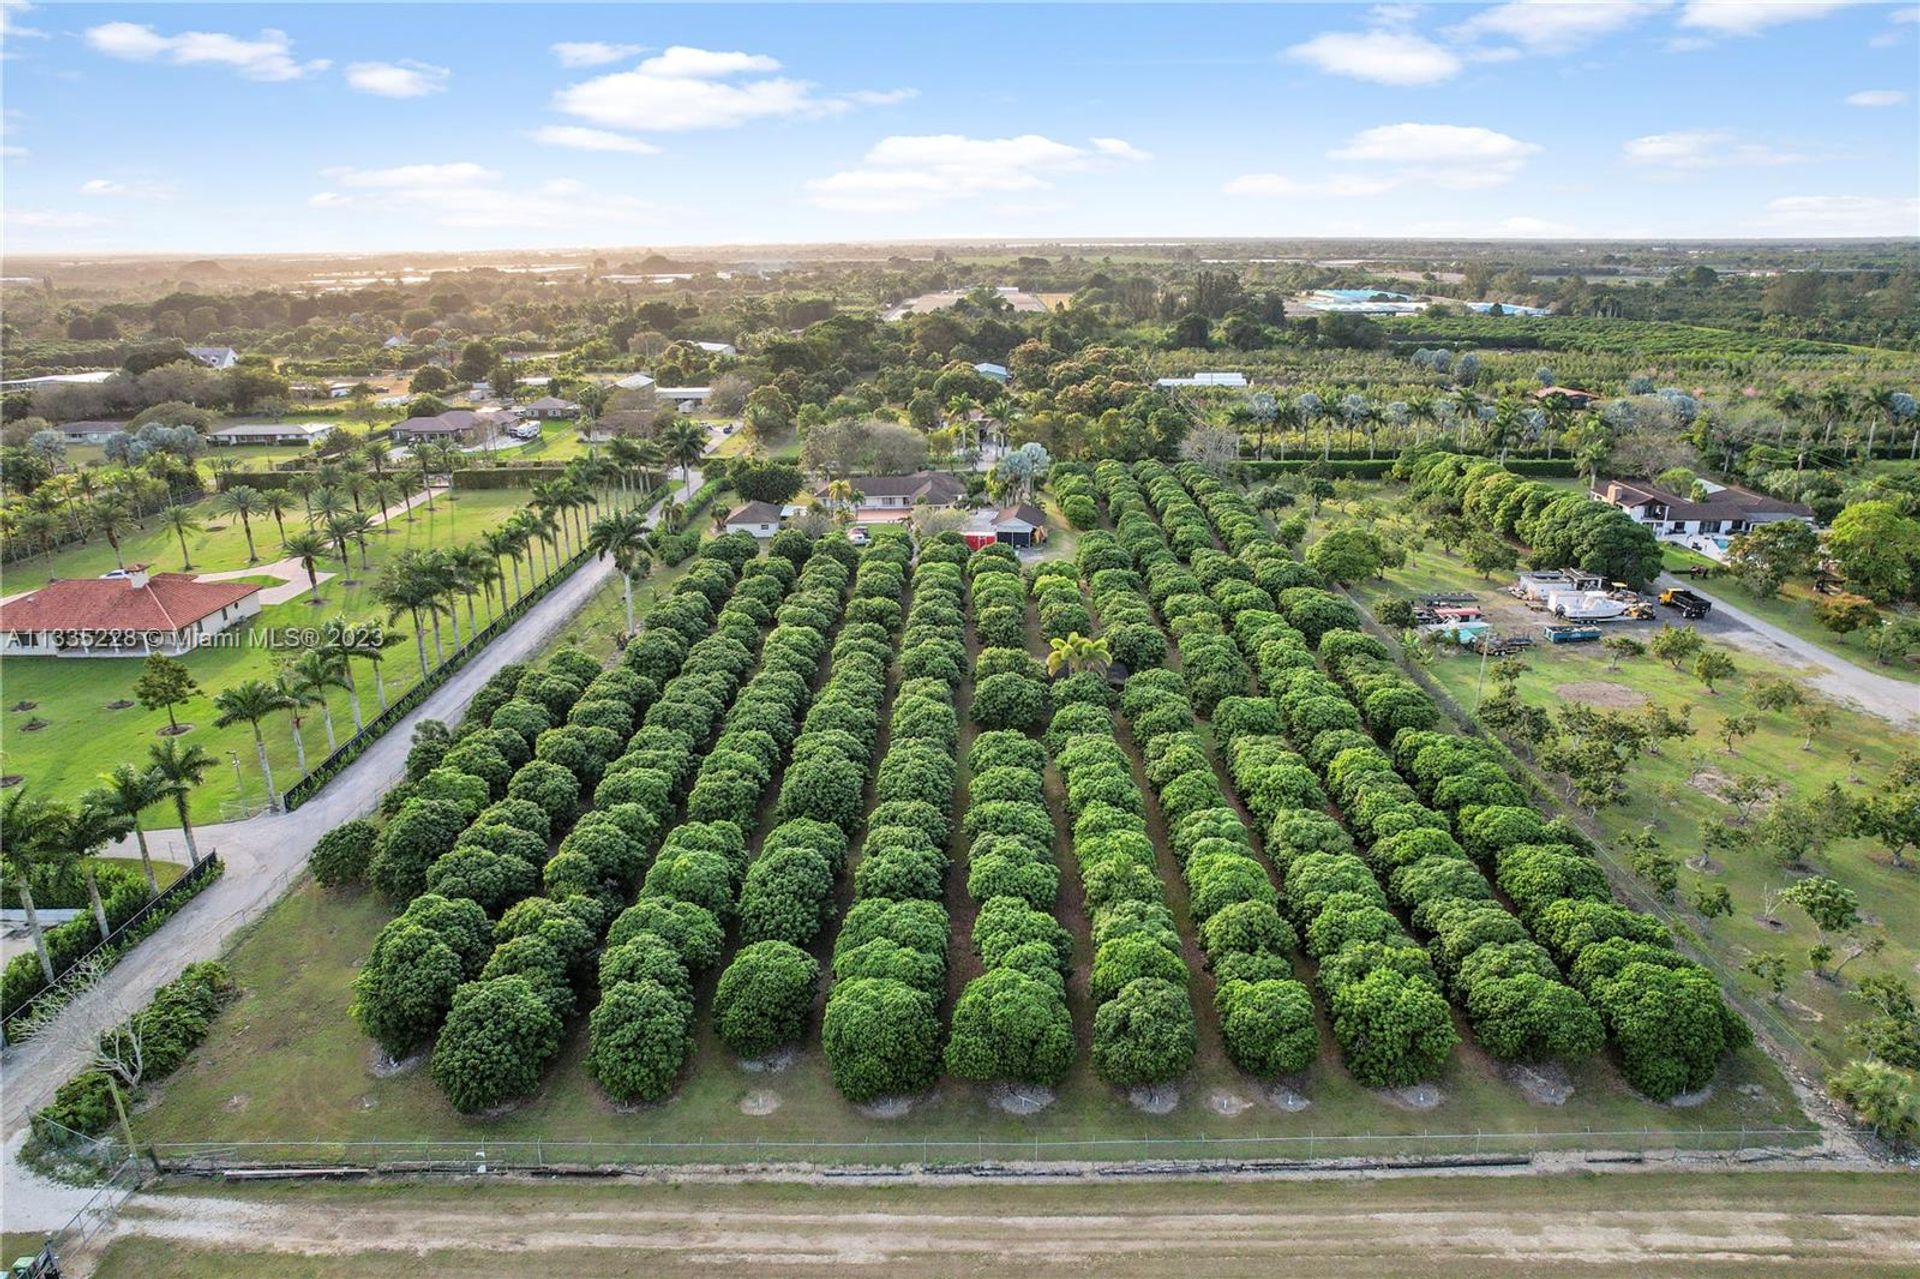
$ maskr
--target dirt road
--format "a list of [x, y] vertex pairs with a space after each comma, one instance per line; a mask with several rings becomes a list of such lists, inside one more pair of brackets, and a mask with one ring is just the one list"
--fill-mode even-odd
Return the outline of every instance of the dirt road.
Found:
[[1296, 1182], [1148, 1182], [938, 1187], [807, 1185], [690, 1185], [665, 1182], [286, 1186], [142, 1196], [128, 1203], [94, 1275], [109, 1279], [135, 1275], [337, 1274], [414, 1279], [477, 1275], [767, 1275], [855, 1265], [889, 1277], [1083, 1272], [1111, 1276], [1281, 1274], [1466, 1276], [1531, 1275], [1574, 1263], [1582, 1276], [1741, 1274], [1785, 1268], [1797, 1274], [1911, 1274], [1920, 1268], [1920, 1204], [1906, 1175], [1745, 1173], [1676, 1178], [1665, 1174]]

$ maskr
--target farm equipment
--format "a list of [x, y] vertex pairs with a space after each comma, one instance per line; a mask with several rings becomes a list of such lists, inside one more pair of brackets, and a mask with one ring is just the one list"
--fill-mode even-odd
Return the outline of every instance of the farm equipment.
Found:
[[1603, 635], [1600, 627], [1589, 625], [1546, 626], [1545, 633], [1549, 643], [1563, 644], [1599, 641]]
[[7, 1279], [61, 1279], [62, 1272], [50, 1242], [43, 1245], [37, 1253], [23, 1256], [15, 1260], [7, 1273]]
[[1682, 588], [1670, 588], [1662, 592], [1659, 597], [1660, 603], [1678, 610], [1684, 619], [1695, 620], [1705, 617], [1710, 611], [1712, 606], [1711, 601], [1689, 590]]

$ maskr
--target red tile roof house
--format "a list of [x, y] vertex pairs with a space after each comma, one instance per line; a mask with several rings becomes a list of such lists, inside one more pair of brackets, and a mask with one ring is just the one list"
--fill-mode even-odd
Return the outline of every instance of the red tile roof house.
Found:
[[61, 580], [0, 606], [0, 656], [143, 657], [153, 654], [178, 655], [208, 642], [211, 638], [260, 614], [260, 586], [238, 582], [202, 582], [185, 573], [152, 573], [136, 565], [125, 578]]

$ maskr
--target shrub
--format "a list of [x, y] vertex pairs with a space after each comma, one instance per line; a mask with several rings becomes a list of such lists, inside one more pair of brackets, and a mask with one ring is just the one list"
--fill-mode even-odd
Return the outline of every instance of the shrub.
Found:
[[644, 980], [623, 981], [606, 990], [590, 1019], [590, 1045], [586, 1066], [610, 1097], [622, 1101], [659, 1101], [671, 1093], [680, 1070], [692, 1050], [691, 1005], [654, 980]]
[[335, 827], [320, 838], [309, 856], [309, 864], [317, 882], [328, 888], [360, 883], [365, 877], [371, 860], [379, 843], [380, 830], [370, 822], [355, 818]]
[[580, 782], [573, 773], [557, 764], [536, 759], [523, 766], [515, 774], [508, 788], [508, 797], [528, 800], [538, 805], [556, 829], [568, 825], [577, 813], [579, 804]]
[[1178, 953], [1165, 948], [1146, 937], [1136, 935], [1117, 938], [1102, 945], [1095, 951], [1090, 976], [1090, 993], [1097, 1004], [1114, 998], [1125, 986], [1140, 978], [1153, 978], [1184, 987], [1187, 975], [1184, 963]]
[[715, 914], [692, 902], [654, 898], [640, 901], [620, 915], [609, 930], [605, 945], [612, 948], [647, 932], [655, 935], [672, 947], [690, 973], [703, 973], [717, 962], [724, 944], [724, 931]]
[[1216, 1002], [1220, 1013], [1222, 1037], [1229, 1055], [1241, 1068], [1260, 1077], [1270, 1079], [1303, 1071], [1313, 1064], [1319, 1048], [1312, 1001], [1306, 987], [1297, 981], [1267, 979], [1254, 981], [1225, 981], [1217, 989]]
[[1357, 1081], [1368, 1087], [1404, 1087], [1436, 1076], [1458, 1039], [1445, 1001], [1433, 987], [1391, 969], [1378, 969], [1332, 993], [1330, 1000], [1336, 1030], [1349, 1071]]
[[409, 900], [425, 890], [427, 867], [452, 848], [466, 823], [466, 815], [458, 806], [443, 800], [409, 799], [385, 827], [380, 849], [369, 865], [369, 877], [374, 886], [395, 903]]
[[1269, 953], [1285, 955], [1298, 946], [1298, 938], [1271, 901], [1248, 899], [1223, 907], [1206, 919], [1199, 932], [1203, 947], [1216, 966], [1221, 957], [1234, 953]]
[[1096, 1071], [1104, 1080], [1121, 1087], [1165, 1082], [1185, 1074], [1192, 1064], [1198, 1041], [1193, 1012], [1186, 988], [1168, 981], [1141, 977], [1099, 1007], [1095, 1015], [1092, 1054]]
[[463, 1113], [480, 1112], [535, 1091], [542, 1069], [560, 1047], [561, 1020], [524, 976], [510, 976], [460, 987], [435, 1047], [431, 1065], [432, 1076], [455, 1108]]
[[475, 844], [460, 844], [436, 861], [428, 870], [426, 880], [427, 890], [451, 899], [467, 898], [474, 901], [491, 916], [535, 891], [540, 876], [532, 864], [516, 856], [501, 854]]
[[989, 676], [975, 685], [972, 715], [977, 723], [987, 729], [1034, 729], [1045, 723], [1050, 709], [1045, 685], [1024, 675], [1005, 673]]
[[602, 951], [598, 966], [598, 980], [601, 990], [609, 990], [620, 983], [646, 980], [656, 982], [676, 995], [679, 1000], [690, 1007], [692, 1000], [691, 980], [676, 951], [665, 941], [653, 934], [642, 933], [619, 945]]
[[764, 941], [742, 948], [722, 975], [714, 997], [714, 1029], [723, 1043], [739, 1058], [760, 1057], [801, 1038], [813, 1001], [819, 973], [818, 963], [805, 952], [785, 941]]
[[1075, 1048], [1071, 1021], [1062, 992], [1049, 982], [1010, 968], [997, 968], [971, 981], [955, 1004], [945, 1060], [947, 1070], [958, 1077], [982, 1081], [1006, 1081], [1051, 1085], [1063, 1078], [1072, 1065]]
[[934, 1002], [928, 995], [898, 981], [864, 978], [839, 982], [828, 1002], [822, 1024], [822, 1041], [836, 1087], [851, 1100], [861, 1102], [885, 1095], [917, 1092], [932, 1083], [937, 1067], [939, 1028]]

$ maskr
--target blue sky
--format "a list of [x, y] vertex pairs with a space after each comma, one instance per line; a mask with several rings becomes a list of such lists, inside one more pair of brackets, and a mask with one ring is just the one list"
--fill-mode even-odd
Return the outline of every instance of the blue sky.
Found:
[[24, 4], [5, 2], [5, 234], [10, 251], [314, 252], [982, 237], [1319, 235], [1721, 237], [1920, 234], [1920, 6], [1805, 0], [1387, 5], [1145, 6], [173, 5]]

